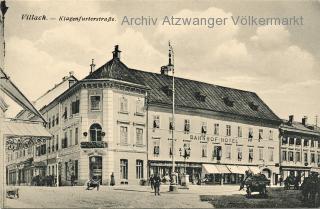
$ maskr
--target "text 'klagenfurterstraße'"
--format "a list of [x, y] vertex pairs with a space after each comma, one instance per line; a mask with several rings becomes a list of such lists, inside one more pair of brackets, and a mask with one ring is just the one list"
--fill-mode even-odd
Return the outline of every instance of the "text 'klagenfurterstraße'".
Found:
[[121, 21], [121, 25], [132, 26], [154, 26], [158, 25], [169, 26], [204, 26], [209, 28], [213, 28], [217, 26], [224, 26], [230, 24], [237, 26], [257, 26], [274, 25], [295, 26], [299, 26], [304, 25], [303, 16], [278, 17], [268, 17], [246, 16], [241, 16], [219, 17], [186, 17], [166, 16], [159, 18], [160, 17], [144, 16], [134, 17], [124, 16]]

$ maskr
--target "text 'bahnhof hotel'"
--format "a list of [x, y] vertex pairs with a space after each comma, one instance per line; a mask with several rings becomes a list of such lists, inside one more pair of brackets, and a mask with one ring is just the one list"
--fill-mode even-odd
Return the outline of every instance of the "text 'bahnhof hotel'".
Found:
[[[293, 115], [287, 120], [281, 120], [259, 97], [256, 93], [175, 77], [175, 104], [174, 125], [172, 115], [173, 87], [172, 76], [168, 75], [170, 64], [161, 68], [161, 73], [154, 73], [129, 68], [120, 59], [120, 51], [117, 45], [113, 53], [113, 58], [97, 70], [92, 62], [90, 75], [81, 80], [77, 80], [72, 73], [38, 99], [35, 104], [47, 121], [46, 128], [52, 135], [52, 139], [28, 148], [7, 152], [7, 184], [35, 185], [35, 178], [58, 177], [61, 185], [70, 185], [72, 178], [77, 185], [82, 185], [89, 179], [94, 177], [101, 180], [102, 184], [110, 184], [111, 180], [118, 184], [138, 184], [152, 174], [158, 173], [163, 177], [172, 174], [172, 155], [175, 160], [175, 169], [178, 174], [188, 173], [190, 182], [195, 184], [206, 175], [207, 183], [226, 184], [238, 183], [248, 169], [255, 173], [261, 172], [275, 184], [289, 175], [299, 175], [303, 178], [313, 171], [319, 171], [320, 161], [320, 132], [318, 126], [308, 125], [306, 117], [300, 122], [293, 121]], [[29, 111], [22, 111], [17, 115], [18, 119], [37, 120]], [[174, 140], [174, 146], [172, 151], [172, 140]], [[174, 139], [171, 138], [174, 130]]]

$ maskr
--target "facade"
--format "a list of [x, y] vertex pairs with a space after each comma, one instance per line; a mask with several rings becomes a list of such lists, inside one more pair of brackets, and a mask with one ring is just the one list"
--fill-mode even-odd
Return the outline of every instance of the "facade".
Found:
[[285, 119], [280, 127], [280, 161], [281, 175], [284, 180], [290, 175], [301, 177], [301, 181], [310, 174], [310, 172], [320, 172], [320, 132], [318, 127], [307, 124], [307, 118], [305, 117], [299, 122], [294, 121], [294, 117], [292, 114], [287, 121]]
[[[200, 82], [181, 78], [175, 78], [176, 112], [174, 125], [172, 118], [172, 77], [168, 75], [167, 70], [172, 66], [170, 60], [168, 66], [161, 67], [161, 74], [131, 69], [120, 61], [120, 52], [117, 45], [111, 60], [96, 70], [92, 63], [90, 74], [82, 80], [73, 82], [65, 91], [59, 93], [49, 101], [44, 103], [40, 111], [48, 122], [46, 128], [53, 135], [53, 139], [33, 148], [34, 161], [43, 166], [37, 174], [58, 177], [61, 185], [70, 185], [72, 178], [77, 185], [82, 185], [90, 178], [100, 179], [102, 184], [109, 184], [113, 178], [116, 184], [135, 184], [155, 173], [159, 173], [163, 176], [169, 175], [172, 171], [172, 156], [174, 156], [176, 171], [179, 175], [185, 173], [189, 174], [189, 180], [197, 184], [200, 178], [206, 177], [209, 183], [237, 183], [243, 176], [245, 171], [262, 172], [276, 184], [280, 175], [279, 164], [279, 126], [281, 121], [255, 93]], [[18, 114], [18, 118], [28, 116], [26, 112]], [[174, 140], [171, 139], [174, 131]]]

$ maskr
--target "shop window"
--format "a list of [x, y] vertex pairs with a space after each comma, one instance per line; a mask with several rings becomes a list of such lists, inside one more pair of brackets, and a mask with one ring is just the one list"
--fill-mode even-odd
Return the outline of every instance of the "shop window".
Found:
[[158, 115], [154, 115], [153, 120], [153, 127], [154, 129], [159, 128], [160, 128], [160, 116]]
[[91, 111], [95, 111], [100, 110], [101, 106], [101, 96], [95, 95], [94, 96], [90, 96], [90, 109]]
[[139, 128], [137, 128], [136, 131], [136, 144], [139, 145], [143, 145], [143, 129]]
[[213, 159], [215, 159], [219, 161], [221, 160], [222, 154], [222, 147], [220, 146], [214, 146], [213, 155]]
[[263, 138], [263, 129], [259, 129], [259, 140], [262, 140]]
[[226, 136], [231, 136], [231, 126], [230, 125], [226, 125]]
[[289, 146], [295, 145], [294, 144], [295, 141], [293, 137], [289, 137]]
[[301, 162], [301, 156], [300, 152], [296, 152], [296, 162]]
[[238, 161], [241, 161], [242, 159], [242, 147], [237, 147]]
[[293, 152], [294, 151], [289, 151], [288, 154], [288, 159], [291, 163], [292, 162], [294, 161]]
[[185, 119], [184, 122], [184, 131], [187, 135], [190, 131], [190, 120], [189, 119]]
[[124, 145], [128, 144], [128, 127], [124, 126], [120, 126], [120, 144]]
[[123, 179], [128, 179], [128, 160], [126, 159], [120, 159], [120, 178]]
[[311, 163], [315, 163], [315, 153], [311, 153], [311, 158], [310, 156], [311, 160]]
[[282, 153], [282, 159], [283, 163], [285, 161], [287, 161], [287, 151], [283, 150]]
[[251, 142], [253, 138], [253, 130], [254, 129], [250, 128], [248, 130], [248, 141]]
[[226, 159], [231, 159], [231, 145], [226, 145]]
[[219, 124], [217, 123], [215, 124], [214, 125], [214, 135], [219, 135]]
[[240, 126], [238, 126], [238, 137], [241, 138], [242, 136], [242, 127]]
[[125, 113], [129, 112], [128, 111], [128, 99], [126, 97], [122, 96], [120, 99], [120, 112]]
[[264, 152], [263, 148], [259, 148], [259, 159], [261, 162], [264, 158]]
[[249, 162], [251, 163], [253, 160], [253, 148], [249, 148]]
[[202, 122], [201, 127], [201, 132], [202, 134], [206, 134], [207, 132], [207, 123], [206, 122]]
[[143, 177], [143, 160], [136, 160], [136, 178], [138, 179], [142, 179]]
[[202, 157], [207, 157], [207, 144], [202, 144], [202, 148], [201, 153], [202, 153]]
[[90, 127], [90, 141], [102, 141], [102, 134], [101, 136], [102, 129], [100, 125], [96, 123], [94, 125], [93, 123]]
[[269, 161], [272, 162], [273, 162], [274, 158], [274, 150], [271, 148], [268, 149], [269, 155]]
[[174, 130], [174, 125], [173, 118], [171, 117], [169, 117], [169, 128], [168, 126], [169, 130]]

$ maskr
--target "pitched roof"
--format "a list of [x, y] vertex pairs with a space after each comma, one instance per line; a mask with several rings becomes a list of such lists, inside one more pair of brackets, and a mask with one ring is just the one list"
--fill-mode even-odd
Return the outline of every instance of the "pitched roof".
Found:
[[280, 127], [281, 129], [285, 129], [290, 130], [296, 132], [300, 132], [307, 133], [311, 134], [320, 135], [320, 128], [315, 126], [308, 125], [304, 125], [300, 122], [293, 121], [292, 123], [289, 123], [289, 121], [285, 119], [282, 119], [282, 123]]
[[[256, 93], [230, 88], [220, 86], [183, 78], [175, 77], [175, 102], [177, 107], [187, 107], [208, 110], [259, 119], [275, 121], [279, 122], [280, 120], [276, 114], [264, 103]], [[118, 59], [114, 58], [99, 68], [84, 79], [84, 81], [88, 79], [113, 79], [143, 85], [150, 89], [149, 96], [149, 104], [172, 104], [172, 96], [166, 91], [171, 90], [172, 81], [172, 77], [167, 75], [143, 71], [129, 68]], [[201, 101], [196, 95], [201, 95], [205, 98]]]

